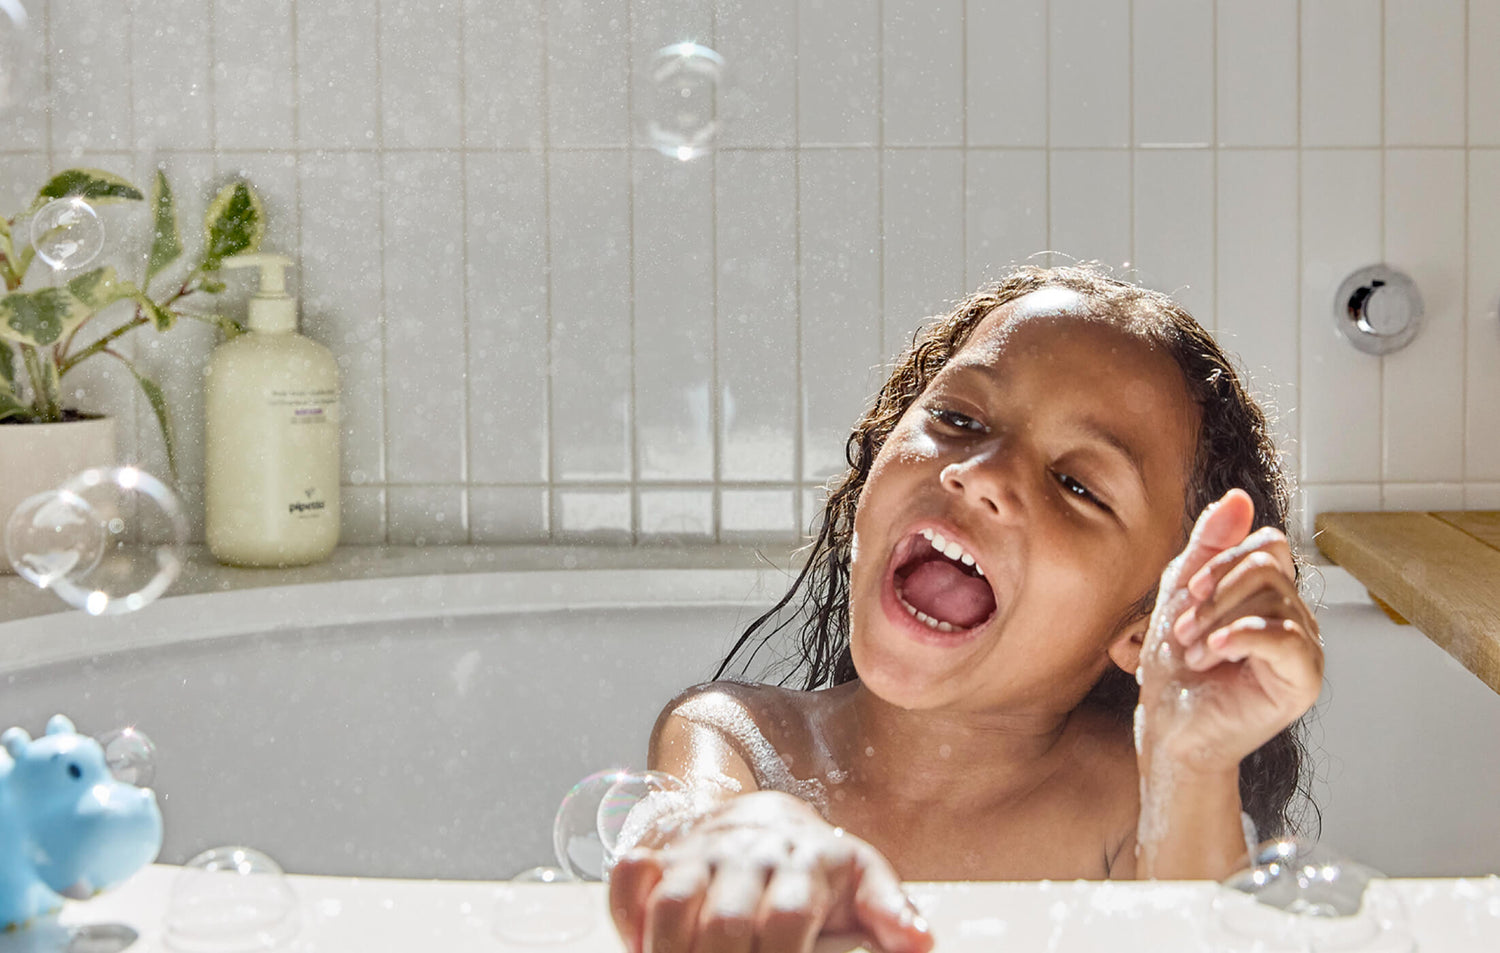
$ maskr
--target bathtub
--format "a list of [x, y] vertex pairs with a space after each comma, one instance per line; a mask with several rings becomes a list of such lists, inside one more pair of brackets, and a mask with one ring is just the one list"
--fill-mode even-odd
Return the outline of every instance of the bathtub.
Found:
[[[267, 852], [291, 872], [328, 875], [496, 880], [551, 860], [551, 815], [573, 781], [607, 766], [643, 766], [648, 734], [660, 707], [681, 688], [710, 677], [740, 628], [782, 591], [785, 574], [755, 565], [578, 568], [563, 565], [264, 586], [171, 596], [131, 616], [96, 619], [77, 613], [52, 613], [0, 623], [0, 726], [20, 724], [36, 732], [53, 711], [67, 712], [85, 733], [137, 724], [159, 747], [155, 783], [167, 822], [162, 862], [178, 864], [211, 845], [248, 844]], [[1419, 633], [1390, 622], [1343, 571], [1329, 567], [1321, 617], [1328, 653], [1327, 685], [1313, 728], [1325, 844], [1394, 876], [1475, 875], [1500, 870], [1500, 698]]]

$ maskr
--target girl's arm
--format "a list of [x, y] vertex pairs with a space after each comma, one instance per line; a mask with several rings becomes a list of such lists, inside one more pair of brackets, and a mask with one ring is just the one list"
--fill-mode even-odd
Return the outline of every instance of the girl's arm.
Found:
[[[869, 844], [828, 824], [809, 804], [786, 793], [759, 790], [753, 770], [721, 726], [698, 715], [704, 707], [716, 708], [742, 724], [753, 717], [740, 701], [719, 687], [705, 686], [678, 697], [658, 720], [652, 736], [650, 766], [687, 781], [686, 795], [661, 799], [635, 847], [623, 855], [610, 872], [610, 908], [618, 931], [631, 953], [656, 950], [735, 951], [750, 950], [811, 951], [819, 934], [865, 933], [885, 953], [927, 953], [933, 944], [925, 924], [907, 899], [890, 864]], [[714, 693], [709, 705], [700, 704], [707, 693]]]
[[1141, 813], [1137, 833], [1137, 876], [1162, 879], [1221, 879], [1247, 863], [1239, 794], [1239, 762], [1299, 718], [1316, 701], [1322, 683], [1323, 653], [1314, 616], [1297, 592], [1291, 550], [1282, 532], [1268, 528], [1252, 533], [1253, 504], [1243, 491], [1233, 490], [1202, 513], [1185, 550], [1164, 573], [1159, 598], [1142, 651], [1139, 672], [1142, 688], [1136, 716], [1136, 741], [1141, 783]]

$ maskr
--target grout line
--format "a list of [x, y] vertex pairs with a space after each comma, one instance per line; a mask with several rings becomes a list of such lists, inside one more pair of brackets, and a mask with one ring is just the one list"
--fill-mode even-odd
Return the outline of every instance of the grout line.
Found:
[[[1053, 156], [1052, 133], [1052, 88], [1051, 81], [1052, 47], [1051, 0], [1043, 0], [1044, 33], [1043, 52], [1044, 100], [1044, 130], [1045, 154], [1044, 159], [1045, 241], [1047, 250], [1054, 248], [1052, 213], [1052, 160]], [[1050, 250], [1041, 264], [1050, 266], [1054, 261]]]
[[[1470, 254], [1471, 227], [1470, 220], [1470, 154], [1467, 148], [1469, 141], [1469, 90], [1468, 86], [1470, 51], [1469, 25], [1470, 19], [1470, 3], [1464, 3], [1463, 47], [1462, 54], [1463, 96], [1462, 111], [1464, 152], [1462, 186], [1462, 231], [1461, 292], [1459, 310], [1461, 341], [1459, 376], [1461, 381], [1459, 427], [1460, 464], [1458, 472], [1459, 483], [1463, 483], [1468, 478], [1468, 424], [1469, 364], [1468, 360], [1470, 304], [1471, 291]], [[1466, 490], [1462, 503], [1467, 505]]]
[[470, 225], [468, 198], [469, 194], [467, 104], [467, 13], [465, 0], [458, 0], [458, 82], [457, 86], [459, 138], [458, 158], [459, 165], [460, 234], [463, 266], [459, 273], [460, 295], [460, 315], [462, 323], [463, 372], [461, 393], [463, 428], [459, 436], [460, 467], [463, 477], [459, 500], [461, 528], [465, 539], [473, 543], [468, 486], [473, 482], [470, 440], [472, 432], [472, 362], [468, 240]]
[[[803, 272], [802, 179], [800, 87], [801, 45], [801, 7], [799, 3], [792, 22], [794, 112], [793, 117], [793, 142], [797, 147], [793, 153], [794, 257], [793, 290], [795, 304], [794, 413], [793, 431], [794, 435], [792, 478], [794, 486], [804, 477], [807, 436], [805, 424], [806, 412], [802, 278]], [[792, 506], [793, 532], [799, 535], [804, 531], [806, 515], [803, 511], [802, 494], [794, 489]]]
[[635, 23], [633, 4], [626, 2], [625, 7], [625, 38], [626, 48], [625, 109], [627, 122], [625, 163], [627, 198], [626, 246], [627, 250], [627, 329], [630, 361], [626, 405], [627, 426], [625, 431], [627, 463], [629, 478], [630, 537], [633, 544], [640, 542], [640, 495], [635, 490], [639, 483], [640, 471], [638, 400], [637, 388], [639, 371], [636, 301], [635, 165], [636, 151], [633, 147], [634, 127]]
[[968, 95], [968, 0], [962, 0], [960, 7], [960, 117], [961, 121], [960, 138], [961, 147], [960, 180], [960, 193], [963, 216], [963, 226], [960, 233], [963, 294], [967, 294], [972, 290], [974, 279], [970, 272], [969, 219], [972, 209], [969, 194], [969, 150]]
[[[1294, 168], [1296, 177], [1295, 192], [1296, 252], [1295, 256], [1296, 270], [1294, 278], [1297, 298], [1294, 397], [1298, 426], [1295, 436], [1297, 453], [1295, 479], [1301, 485], [1305, 471], [1305, 442], [1303, 430], [1307, 415], [1302, 413], [1303, 393], [1303, 348], [1305, 316], [1304, 311], [1304, 238], [1302, 226], [1303, 217], [1302, 95], [1302, 0], [1295, 3], [1296, 28], [1294, 117], [1297, 152]], [[1312, 516], [1306, 512], [1308, 507], [1305, 493], [1299, 493], [1302, 504], [1304, 522]]]
[[388, 189], [386, 156], [384, 146], [383, 44], [382, 35], [384, 0], [379, 0], [374, 6], [375, 68], [375, 132], [379, 159], [377, 164], [382, 185], [378, 190], [380, 231], [379, 324], [381, 381], [380, 398], [382, 437], [378, 456], [380, 477], [386, 490], [383, 494], [384, 524], [383, 538], [389, 543], [392, 518], [392, 494], [388, 491], [394, 484], [391, 479], [389, 453], [391, 431], [388, 393], [389, 385], [388, 310], [386, 272], [387, 268], [387, 244], [385, 234]]
[[876, 192], [879, 259], [878, 279], [879, 357], [884, 367], [890, 359], [887, 337], [886, 254], [885, 183], [885, 12], [885, 0], [876, 0], [877, 26], [876, 52], [877, 56], [877, 135]]
[[[1379, 70], [1380, 168], [1380, 261], [1385, 262], [1387, 258], [1387, 238], [1389, 193], [1388, 164], [1386, 73], [1388, 66], [1387, 45], [1386, 0], [1380, 0], [1380, 66]], [[1379, 450], [1378, 470], [1381, 481], [1381, 504], [1383, 510], [1386, 505], [1385, 491], [1387, 443], [1386, 383], [1385, 376], [1387, 355], [1381, 355], [1378, 359], [1377, 429]]]
[[[720, 389], [719, 366], [720, 359], [719, 334], [718, 164], [722, 149], [716, 148], [706, 157], [710, 160], [710, 192], [711, 226], [709, 239], [711, 255], [711, 329], [710, 402], [712, 462], [711, 537], [717, 541], [722, 540], [723, 422], [722, 403]], [[710, 18], [709, 33], [715, 50], [719, 47], [717, 5], [710, 5]], [[717, 119], [718, 102], [716, 97], [714, 114]]]
[[1137, 216], [1136, 211], [1138, 185], [1137, 181], [1135, 95], [1135, 28], [1136, 24], [1134, 0], [1127, 0], [1127, 16], [1128, 20], [1126, 49], [1127, 55], [1127, 98], [1129, 182], [1128, 199], [1129, 234], [1128, 249], [1129, 258], [1125, 263], [1123, 278], [1129, 279], [1129, 269], [1134, 269], [1137, 281], [1141, 273], [1136, 251]]
[[553, 309], [553, 291], [551, 173], [551, 117], [549, 56], [550, 26], [547, 3], [543, 0], [537, 4], [539, 19], [541, 81], [539, 85], [541, 98], [540, 119], [543, 224], [545, 325], [546, 370], [544, 375], [545, 455], [544, 475], [547, 484], [544, 505], [546, 537], [552, 541], [557, 540], [555, 509], [558, 505], [556, 478], [556, 448], [554, 402], [555, 335]]
[[1213, 330], [1217, 337], [1221, 324], [1221, 318], [1219, 306], [1220, 282], [1220, 216], [1219, 153], [1216, 145], [1220, 142], [1219, 127], [1219, 69], [1218, 44], [1219, 26], [1218, 9], [1219, 5], [1216, 1], [1210, 8], [1211, 91], [1210, 140], [1214, 147], [1211, 152], [1211, 243], [1210, 272], [1212, 284], [1212, 292], [1206, 304], [1211, 309]]

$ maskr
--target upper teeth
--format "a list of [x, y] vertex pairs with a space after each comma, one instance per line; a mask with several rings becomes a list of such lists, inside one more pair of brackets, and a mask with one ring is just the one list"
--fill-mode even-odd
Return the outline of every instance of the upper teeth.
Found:
[[975, 559], [963, 549], [961, 545], [955, 541], [946, 539], [942, 534], [930, 528], [921, 531], [921, 535], [931, 543], [932, 547], [940, 552], [949, 559], [957, 560], [968, 566], [973, 566], [980, 577], [984, 575], [982, 568], [977, 565]]

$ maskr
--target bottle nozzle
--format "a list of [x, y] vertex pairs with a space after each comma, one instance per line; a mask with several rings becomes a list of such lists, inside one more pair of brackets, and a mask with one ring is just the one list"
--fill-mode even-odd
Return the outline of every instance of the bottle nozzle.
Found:
[[224, 267], [234, 269], [256, 267], [260, 269], [260, 295], [274, 297], [286, 294], [285, 269], [295, 263], [286, 256], [274, 253], [255, 252], [226, 257], [221, 261]]
[[260, 289], [249, 301], [247, 323], [252, 331], [279, 332], [294, 330], [296, 325], [296, 301], [286, 293], [285, 269], [295, 263], [288, 257], [280, 254], [256, 252], [227, 257], [222, 260], [223, 267], [235, 269], [256, 267], [260, 269]]

